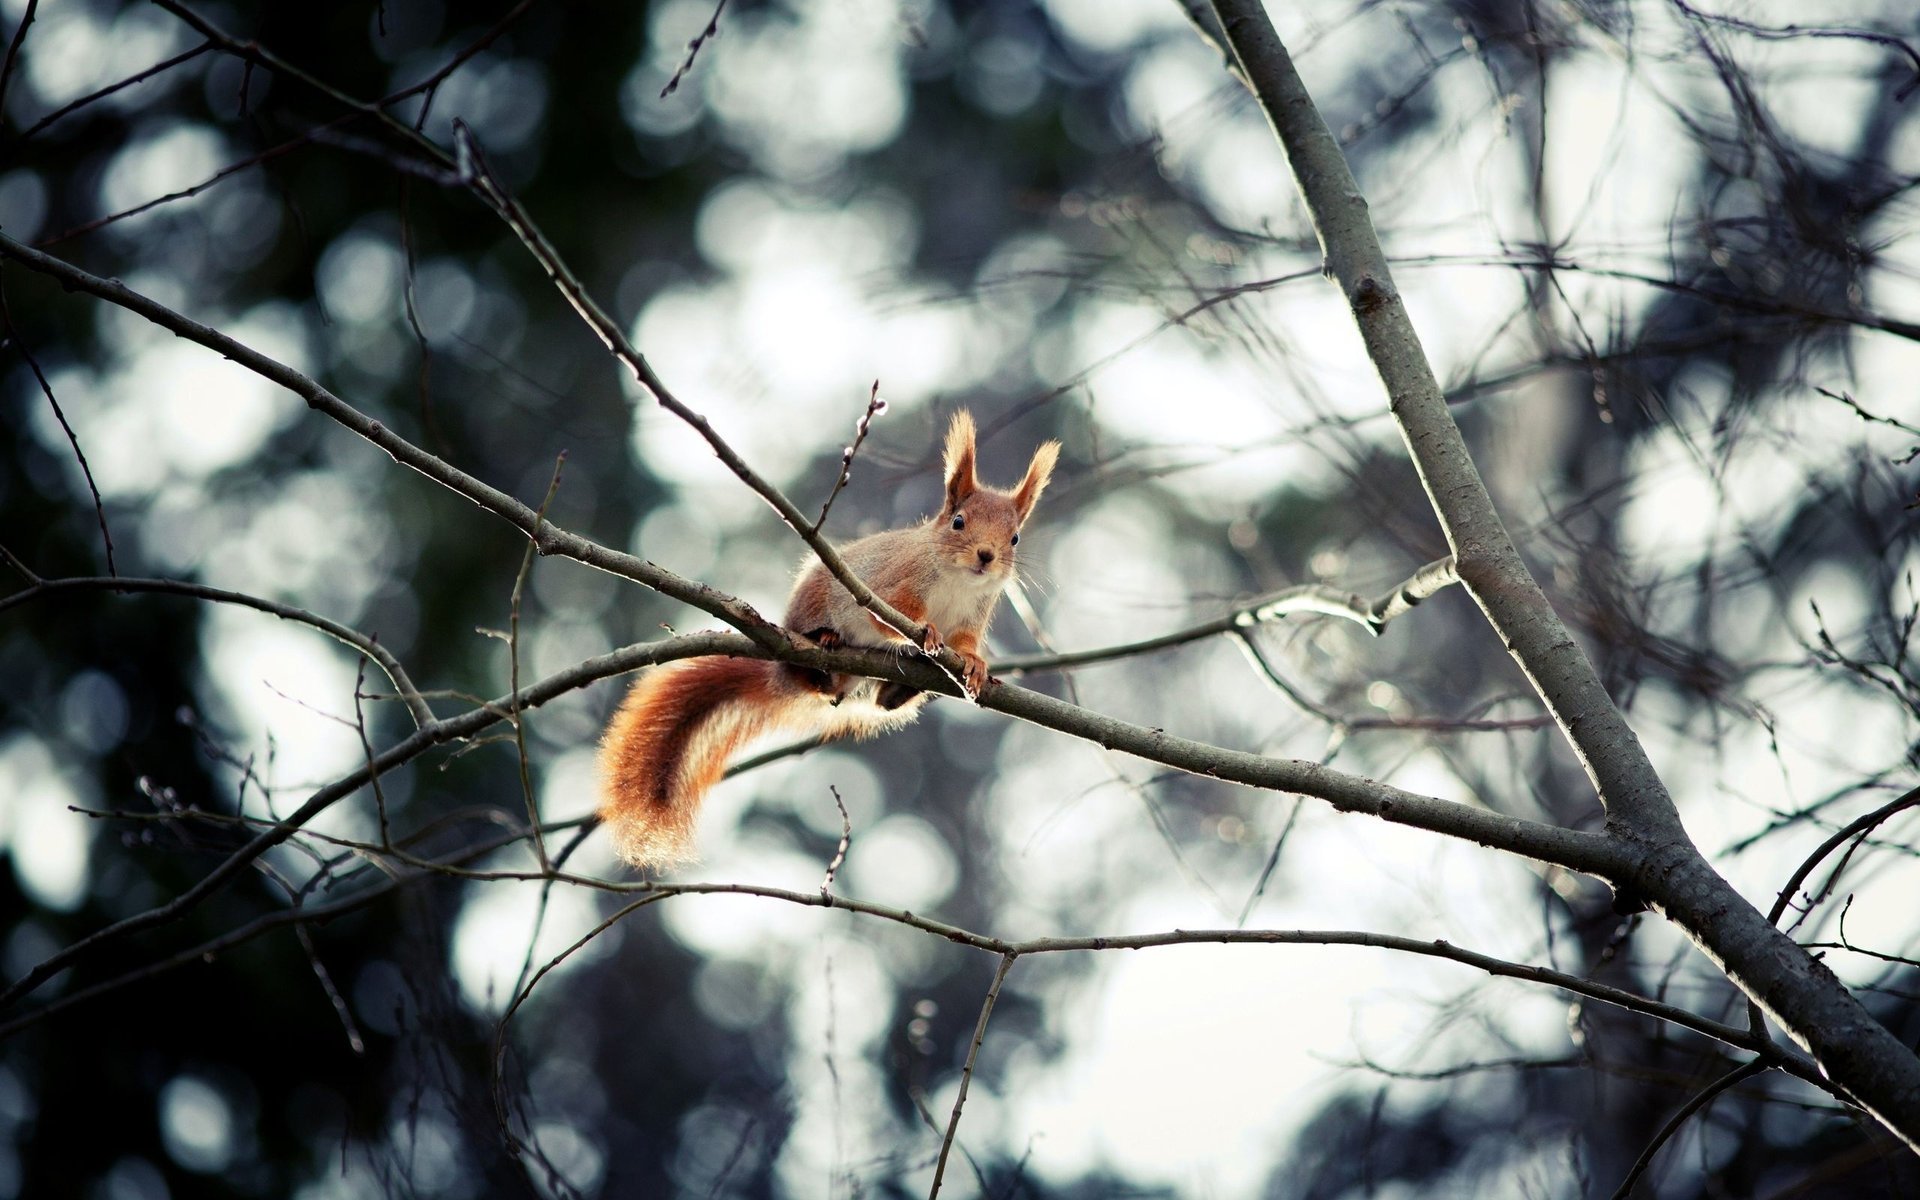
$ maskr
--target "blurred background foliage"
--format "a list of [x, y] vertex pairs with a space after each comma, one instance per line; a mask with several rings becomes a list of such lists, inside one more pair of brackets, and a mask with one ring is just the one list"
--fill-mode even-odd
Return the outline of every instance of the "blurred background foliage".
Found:
[[[1031, 532], [1026, 588], [995, 629], [1000, 656], [1137, 639], [1305, 580], [1376, 593], [1445, 551], [1261, 118], [1170, 0], [732, 0], [688, 66], [712, 3], [200, 5], [0, 0], [18, 42], [0, 108], [0, 231], [125, 282], [296, 366], [424, 448], [535, 505], [565, 452], [552, 520], [777, 612], [799, 547], [683, 426], [641, 397], [498, 219], [341, 98], [203, 41], [205, 21], [365, 102], [434, 81], [390, 110], [445, 147], [457, 121], [667, 381], [805, 510], [824, 500], [872, 380], [890, 400], [828, 525], [841, 538], [918, 519], [936, 504], [935, 432], [963, 404], [982, 420], [984, 473], [1006, 483], [1042, 437], [1063, 437], [1068, 459]], [[1791, 7], [1748, 5], [1742, 27], [1670, 2], [1361, 1], [1275, 13], [1355, 164], [1424, 335], [1511, 527], [1667, 774], [1695, 837], [1763, 905], [1813, 845], [1914, 778], [1916, 325], [1914, 57], [1895, 41], [1764, 37]], [[909, 1195], [924, 1190], [993, 961], [900, 927], [736, 897], [677, 897], [614, 924], [544, 980], [507, 1028], [501, 1112], [491, 1083], [499, 1018], [519, 982], [618, 907], [594, 890], [420, 869], [341, 844], [378, 835], [374, 797], [357, 794], [183, 918], [100, 951], [0, 1017], [0, 1196]], [[1716, 1047], [1642, 1019], [1372, 951], [1217, 947], [1023, 960], [997, 1005], [947, 1184], [984, 1195], [1573, 1196], [1611, 1190], [1670, 1111], [1725, 1067]], [[855, 834], [840, 889], [1009, 937], [1233, 925], [1374, 927], [1559, 966], [1725, 1017], [1741, 1009], [1724, 980], [1655, 920], [1620, 919], [1592, 881], [1126, 760], [947, 701], [900, 735], [780, 760], [725, 785], [709, 804], [695, 877], [814, 888], [849, 812]], [[186, 578], [289, 603], [378, 635], [446, 715], [508, 690], [507, 628], [525, 540], [242, 370], [119, 311], [8, 266], [0, 400], [0, 543], [44, 578], [107, 572], [83, 449], [122, 574]], [[183, 893], [245, 835], [361, 761], [354, 657], [306, 627], [178, 597], [80, 593], [0, 612], [0, 953], [10, 980], [83, 935]], [[1274, 676], [1223, 640], [1028, 682], [1121, 717], [1577, 827], [1601, 819], [1588, 784], [1465, 595], [1434, 599], [1379, 638], [1314, 620], [1250, 634]], [[1641, 1195], [1855, 1196], [1920, 1191], [1913, 1161], [1808, 1088], [1758, 1079], [1723, 1097], [1666, 1150]], [[1798, 928], [1909, 1043], [1920, 1037], [1913, 814], [1858, 847], [1828, 901]], [[514, 746], [498, 738], [427, 756], [382, 782], [387, 815], [421, 858], [501, 872], [531, 868]], [[633, 585], [558, 559], [533, 565], [519, 616], [523, 679], [708, 618]], [[529, 714], [528, 765], [543, 818], [576, 823], [593, 808], [592, 743], [622, 684], [606, 680]], [[1910, 6], [1858, 0], [1835, 23], [1915, 38]], [[364, 702], [373, 746], [405, 736], [399, 705]], [[627, 878], [590, 834], [569, 869]], [[285, 921], [295, 895], [325, 919]]]

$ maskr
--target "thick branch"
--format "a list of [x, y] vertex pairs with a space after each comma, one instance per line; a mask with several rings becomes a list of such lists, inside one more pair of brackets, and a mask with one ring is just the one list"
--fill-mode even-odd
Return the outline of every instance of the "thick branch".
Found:
[[[1601, 877], [1614, 877], [1626, 866], [1604, 836], [1531, 822], [1460, 803], [1420, 795], [1313, 763], [1226, 750], [1107, 717], [1012, 685], [990, 685], [978, 700], [986, 707], [1185, 771], [1265, 789], [1317, 796], [1340, 809], [1457, 837]], [[289, 838], [322, 811], [436, 745], [466, 739], [511, 716], [599, 679], [666, 661], [704, 654], [778, 658], [804, 666], [902, 681], [931, 692], [959, 695], [960, 687], [938, 664], [879, 649], [826, 650], [776, 638], [777, 652], [734, 634], [704, 632], [631, 647], [586, 661], [517, 692], [454, 717], [434, 721], [372, 758], [366, 765], [320, 788], [282, 822], [260, 833], [172, 901], [104, 928], [50, 956], [0, 994], [0, 1008], [27, 994], [96, 946], [176, 919], [224, 886], [267, 850]]]
[[1470, 457], [1397, 290], [1359, 188], [1259, 0], [1212, 0], [1242, 76], [1253, 91], [1282, 143], [1324, 251], [1327, 273], [1342, 287], [1415, 466], [1453, 549], [1461, 579], [1560, 726], [1607, 808], [1609, 834], [1635, 860], [1630, 882], [1726, 969], [1734, 981], [1809, 1049], [1836, 1081], [1920, 1153], [1920, 1059], [1876, 1022], [1830, 971], [1773, 927], [1708, 864], [1685, 834], [1670, 796], [1632, 730], [1521, 559]]

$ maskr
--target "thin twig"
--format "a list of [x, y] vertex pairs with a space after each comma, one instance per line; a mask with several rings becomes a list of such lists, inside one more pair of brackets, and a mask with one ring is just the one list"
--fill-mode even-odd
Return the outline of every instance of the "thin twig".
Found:
[[375, 799], [381, 845], [383, 849], [391, 848], [392, 842], [388, 807], [380, 775], [372, 771], [374, 754], [367, 727], [363, 705], [363, 689], [366, 659], [362, 658], [358, 662], [353, 692], [355, 716], [355, 729], [362, 748], [364, 763], [369, 770], [369, 778]]
[[1613, 1194], [1612, 1200], [1626, 1200], [1658, 1152], [1678, 1131], [1689, 1118], [1727, 1090], [1771, 1068], [1764, 1060], [1754, 1059], [1735, 1068], [1718, 1078], [1692, 1097], [1668, 1119], [1633, 1164], [1624, 1180]]
[[[108, 575], [117, 575], [113, 542], [105, 515], [101, 495], [87, 459], [75, 433], [37, 360], [21, 336], [13, 320], [4, 287], [0, 284], [0, 317], [9, 339], [25, 360], [43, 392], [75, 455], [91, 494], [98, 524], [103, 537]], [[26, 20], [32, 20], [30, 11]], [[0, 89], [0, 101], [4, 90]]]
[[1833, 391], [1824, 387], [1816, 386], [1814, 390], [1821, 395], [1840, 402], [1866, 422], [1882, 424], [1914, 436], [1920, 437], [1920, 429], [1897, 419], [1872, 413], [1861, 406], [1849, 393]]
[[[538, 807], [531, 782], [529, 761], [524, 734], [524, 717], [517, 707], [510, 715], [517, 755], [519, 778], [537, 859], [543, 868], [550, 866], [540, 826]], [[519, 631], [524, 589], [532, 568], [537, 541], [529, 540], [511, 594], [508, 644], [510, 664], [510, 695], [517, 698], [520, 692], [520, 676]], [[535, 539], [559, 487], [568, 453], [563, 449], [557, 457], [550, 483], [536, 515]]]
[[820, 889], [824, 893], [830, 893], [837, 872], [844, 863], [850, 845], [852, 833], [849, 812], [835, 785], [830, 784], [829, 788], [842, 819], [843, 831], [834, 853], [827, 866]]
[[[1884, 805], [1855, 819], [1823, 841], [1798, 867], [1783, 886], [1768, 914], [1769, 922], [1777, 925], [1801, 885], [1818, 864], [1844, 843], [1857, 836], [1861, 836], [1901, 812], [1920, 805], [1920, 787], [1916, 787]], [[1827, 887], [1819, 898], [1811, 899], [1806, 911], [1810, 912], [1833, 886], [1834, 879], [1830, 878]], [[1804, 918], [1804, 914], [1787, 928], [1790, 933]]]
[[1297, 798], [1292, 805], [1254, 886], [1236, 921], [1236, 927], [1244, 927], [1254, 908], [1263, 896], [1283, 852], [1284, 847], [1297, 821], [1303, 804]]
[[1422, 566], [1393, 589], [1372, 600], [1325, 585], [1298, 585], [1264, 596], [1220, 616], [1175, 631], [1132, 642], [1085, 651], [1019, 656], [994, 662], [993, 673], [1005, 676], [1066, 669], [1132, 657], [1239, 630], [1246, 630], [1296, 614], [1317, 614], [1343, 618], [1365, 626], [1377, 636], [1396, 618], [1458, 580], [1451, 555]]
[[378, 643], [377, 639], [310, 611], [260, 597], [181, 580], [125, 577], [75, 577], [47, 580], [34, 575], [20, 562], [0, 547], [16, 568], [29, 575], [31, 586], [0, 598], [0, 612], [24, 604], [71, 592], [104, 591], [120, 594], [147, 593], [176, 595], [246, 607], [317, 629], [379, 664], [419, 728], [435, 722], [434, 713], [397, 658]]
[[676, 91], [693, 66], [696, 58], [707, 41], [718, 35], [720, 17], [728, 0], [718, 0], [710, 19], [703, 29], [687, 43], [687, 53], [683, 62], [670, 78], [659, 94], [659, 99], [664, 99]]
[[0, 63], [0, 112], [4, 112], [4, 105], [7, 89], [18, 54], [29, 27], [34, 20], [37, 12], [38, 0], [27, 0], [25, 10], [6, 51], [4, 63]]
[[131, 76], [78, 98], [42, 117], [20, 135], [20, 140], [25, 141], [66, 116], [119, 91], [142, 82], [175, 66], [180, 65], [214, 48], [214, 43], [209, 40]]
[[[621, 327], [594, 299], [521, 206], [492, 173], [471, 131], [462, 122], [455, 122], [455, 143], [461, 161], [472, 166], [476, 191], [495, 209], [547, 274], [562, 295], [606, 347], [656, 401], [693, 428], [734, 475], [769, 503], [861, 607], [916, 647], [925, 644], [926, 626], [907, 618], [854, 574], [831, 544], [818, 534], [788, 497], [750, 467], [702, 415], [682, 402], [669, 390]], [[957, 655], [945, 648], [927, 656], [958, 683], [961, 665]]]
[[935, 1200], [939, 1193], [950, 1152], [957, 1136], [957, 1131], [977, 1058], [983, 1043], [988, 1023], [1002, 986], [1017, 956], [1006, 952], [1001, 958], [983, 1003], [969, 1051], [962, 1069], [958, 1090], [940, 1148], [928, 1200]]
[[[28, 580], [30, 584], [37, 586], [43, 583], [42, 578], [30, 568], [8, 548], [4, 544], [0, 544], [0, 557]], [[6, 607], [6, 600], [0, 600], [0, 611]]]
[[817, 535], [824, 524], [831, 507], [838, 495], [850, 481], [852, 464], [871, 427], [874, 418], [885, 412], [888, 403], [877, 396], [879, 383], [877, 378], [872, 386], [868, 403], [864, 413], [856, 422], [856, 436], [853, 442], [843, 450], [839, 473], [819, 515], [811, 526], [812, 532]]

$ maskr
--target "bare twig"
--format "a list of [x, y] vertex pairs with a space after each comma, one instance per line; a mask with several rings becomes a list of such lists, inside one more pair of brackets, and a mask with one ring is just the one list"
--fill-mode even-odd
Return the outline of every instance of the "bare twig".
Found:
[[[462, 123], [455, 123], [456, 147], [463, 162], [472, 163], [476, 190], [499, 213], [579, 316], [657, 402], [692, 427], [735, 476], [768, 502], [861, 606], [913, 645], [924, 645], [926, 627], [904, 616], [854, 574], [831, 544], [818, 534], [788, 497], [752, 469], [702, 415], [683, 403], [666, 387], [643, 354], [632, 344], [619, 324], [596, 302], [524, 210], [490, 171], [470, 131]], [[945, 648], [927, 656], [957, 681], [962, 666], [956, 654]]]
[[953, 1147], [975, 1064], [983, 1043], [989, 1019], [1006, 978], [1016, 959], [1016, 954], [1005, 953], [1001, 957], [983, 1003], [968, 1054], [963, 1065], [958, 1089], [941, 1144], [929, 1193], [929, 1200], [933, 1200], [939, 1194], [950, 1152]]
[[[544, 839], [541, 833], [538, 807], [531, 781], [529, 759], [526, 746], [523, 715], [516, 707], [510, 714], [516, 749], [520, 783], [537, 860], [544, 867], [550, 865]], [[534, 561], [535, 541], [530, 541], [524, 553], [511, 595], [508, 644], [510, 664], [510, 695], [517, 699], [520, 692], [520, 622], [524, 589]], [[545, 523], [547, 511], [559, 488], [567, 456], [563, 449], [557, 457], [549, 486], [536, 513], [536, 530]]]
[[688, 42], [686, 58], [661, 90], [659, 98], [664, 99], [675, 92], [694, 64], [695, 60], [706, 42], [718, 34], [721, 14], [728, 0], [718, 0], [709, 21], [697, 35]]
[[[1807, 877], [1821, 862], [1847, 841], [1865, 835], [1899, 813], [1920, 805], [1920, 787], [1916, 787], [1884, 805], [1858, 817], [1820, 843], [1796, 869], [1783, 886], [1768, 914], [1769, 923], [1778, 923]], [[1809, 912], [1829, 894], [1838, 876], [1836, 871], [1818, 897], [1810, 897], [1805, 911]], [[1805, 912], [1788, 927], [1789, 932], [1798, 926]]]
[[1920, 437], [1920, 428], [1894, 418], [1880, 415], [1870, 412], [1861, 406], [1850, 393], [1834, 391], [1817, 385], [1814, 390], [1819, 394], [1842, 403], [1864, 421], [1888, 426], [1913, 436]]
[[[235, 175], [278, 158], [314, 143], [327, 126], [321, 126], [224, 166], [196, 183], [68, 228], [58, 233], [40, 239], [36, 244], [42, 247], [53, 246], [177, 201], [194, 197]], [[348, 116], [335, 119], [334, 124], [344, 123], [355, 118]]]
[[[103, 537], [108, 575], [117, 575], [112, 537], [105, 517], [102, 499], [87, 459], [75, 433], [37, 360], [21, 336], [13, 320], [4, 287], [0, 284], [0, 322], [4, 323], [7, 336], [22, 356], [39, 385], [70, 444], [91, 493], [98, 525]], [[25, 20], [32, 20], [31, 8]], [[4, 98], [0, 88], [0, 102]]]
[[1759, 1059], [1754, 1059], [1727, 1072], [1692, 1097], [1667, 1120], [1632, 1165], [1626, 1177], [1613, 1194], [1613, 1200], [1626, 1200], [1658, 1152], [1679, 1130], [1692, 1115], [1705, 1107], [1721, 1094], [1740, 1083], [1769, 1069], [1769, 1064]]
[[[20, 135], [22, 141], [29, 140], [42, 130], [74, 112], [128, 87], [135, 85], [193, 59], [213, 48], [214, 42], [204, 40], [199, 45], [128, 77], [76, 99], [42, 117]], [[4, 99], [3, 91], [0, 91], [0, 100]]]
[[368, 768], [369, 779], [375, 799], [381, 845], [383, 849], [392, 847], [389, 813], [380, 775], [372, 770], [374, 754], [367, 727], [363, 705], [363, 688], [366, 659], [358, 660], [353, 692], [355, 716], [354, 726], [362, 749], [364, 765]]
[[[0, 544], [0, 557], [28, 580], [31, 585], [40, 585], [43, 581], [39, 575], [33, 571], [4, 544]], [[0, 599], [0, 610], [4, 609], [6, 601]]]
[[604, 571], [629, 578], [712, 614], [759, 641], [786, 645], [794, 640], [744, 602], [627, 554], [615, 551], [541, 521], [534, 509], [407, 441], [384, 424], [366, 416], [311, 378], [223, 333], [172, 310], [114, 280], [103, 279], [0, 234], [0, 254], [70, 286], [116, 304], [236, 362], [301, 397], [311, 407], [369, 441], [402, 464], [500, 516], [527, 534], [543, 554], [562, 554]]
[[875, 381], [870, 392], [870, 397], [864, 413], [856, 422], [856, 438], [843, 450], [840, 467], [835, 482], [826, 499], [819, 515], [811, 526], [812, 532], [818, 534], [824, 523], [833, 503], [839, 494], [850, 481], [852, 463], [869, 432], [874, 418], [886, 410], [887, 402], [878, 396], [878, 380]]
[[1340, 617], [1361, 624], [1378, 636], [1388, 623], [1458, 579], [1451, 555], [1423, 566], [1389, 592], [1370, 600], [1357, 594], [1322, 585], [1299, 585], [1262, 597], [1222, 615], [1170, 633], [1094, 650], [1013, 657], [993, 663], [994, 674], [1007, 676], [1066, 669], [1127, 658], [1277, 621], [1288, 616], [1308, 613]]
[[1725, 27], [1760, 40], [1790, 40], [1801, 38], [1852, 40], [1876, 44], [1896, 50], [1908, 59], [1914, 78], [1895, 91], [1895, 100], [1904, 101], [1920, 87], [1920, 54], [1903, 39], [1883, 32], [1855, 27], [1786, 25], [1782, 26], [1764, 26], [1732, 16], [1705, 13], [1693, 8], [1682, 0], [1670, 0], [1674, 7], [1686, 16], [1696, 21]]
[[4, 105], [7, 89], [20, 48], [24, 41], [28, 28], [34, 20], [37, 12], [38, 0], [27, 0], [22, 18], [9, 44], [5, 55], [4, 62], [0, 62], [0, 111], [4, 111]]
[[835, 785], [829, 785], [829, 790], [842, 817], [843, 831], [834, 853], [827, 865], [820, 888], [823, 893], [830, 892], [838, 870], [844, 863], [846, 855], [850, 847], [852, 832], [849, 812]]
[[[33, 576], [30, 586], [0, 598], [0, 614], [16, 606], [75, 592], [105, 591], [120, 594], [169, 594], [246, 607], [315, 628], [375, 662], [391, 682], [399, 699], [406, 705], [417, 726], [423, 727], [435, 721], [433, 712], [396, 657], [379, 644], [377, 639], [307, 610], [260, 597], [181, 580], [125, 577], [75, 577], [47, 580]], [[16, 567], [24, 572], [26, 568], [15, 560]]]

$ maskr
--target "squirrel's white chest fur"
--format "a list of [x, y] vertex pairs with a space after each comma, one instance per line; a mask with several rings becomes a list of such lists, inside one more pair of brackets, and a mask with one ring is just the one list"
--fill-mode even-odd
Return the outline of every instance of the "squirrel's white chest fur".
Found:
[[926, 596], [926, 617], [942, 634], [962, 628], [980, 628], [984, 635], [984, 611], [991, 607], [1007, 582], [1007, 574], [1003, 572], [982, 573], [963, 569], [947, 569], [940, 572], [935, 583]]

